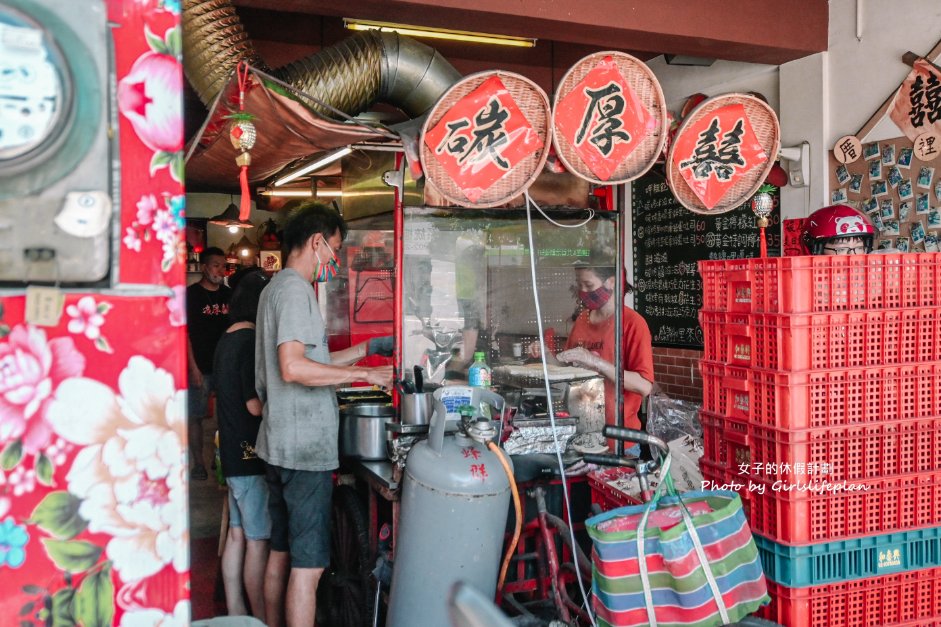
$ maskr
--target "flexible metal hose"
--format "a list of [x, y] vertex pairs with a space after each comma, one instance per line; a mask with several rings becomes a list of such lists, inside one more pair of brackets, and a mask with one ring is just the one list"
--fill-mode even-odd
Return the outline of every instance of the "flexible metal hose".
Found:
[[519, 540], [521, 533], [523, 519], [523, 515], [520, 497], [516, 483], [515, 477], [503, 451], [493, 441], [487, 443], [488, 448], [497, 456], [508, 478], [514, 506], [515, 516], [514, 534], [504, 556], [499, 573], [497, 585], [497, 590], [498, 594], [502, 591], [509, 566]]
[[[300, 91], [309, 94], [352, 116], [368, 108], [376, 99], [380, 84], [381, 51], [374, 32], [357, 33], [333, 46], [325, 48], [315, 54], [276, 69], [271, 73]], [[309, 105], [314, 110], [329, 117], [333, 117], [331, 113], [315, 105]]]
[[[273, 70], [266, 67], [243, 28], [230, 0], [184, 0], [183, 17], [184, 71], [203, 103], [209, 105], [239, 62], [243, 60], [328, 105], [349, 115], [357, 115], [379, 100], [394, 105], [415, 117], [427, 111], [447, 89], [460, 78], [460, 74], [436, 51], [428, 46], [394, 33], [369, 31], [356, 34], [315, 54]], [[326, 117], [334, 117], [328, 108], [304, 103]]]
[[203, 103], [208, 106], [223, 87], [237, 65], [242, 60], [262, 70], [269, 70], [255, 50], [229, 0], [184, 0], [182, 15], [184, 73]]

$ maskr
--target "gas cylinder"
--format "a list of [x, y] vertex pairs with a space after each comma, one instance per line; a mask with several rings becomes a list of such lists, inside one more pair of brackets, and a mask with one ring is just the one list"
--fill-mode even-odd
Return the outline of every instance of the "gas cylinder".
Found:
[[[488, 449], [487, 444], [498, 433], [496, 424], [488, 420], [465, 421], [453, 436], [445, 436], [447, 409], [438, 392], [428, 439], [415, 445], [409, 453], [403, 477], [400, 518], [396, 543], [387, 627], [444, 627], [450, 624], [447, 604], [452, 585], [461, 580], [489, 598], [494, 598], [511, 493], [509, 479], [496, 453]], [[471, 394], [473, 408], [487, 402], [492, 408], [491, 416], [502, 416], [504, 401], [498, 394], [475, 388]]]

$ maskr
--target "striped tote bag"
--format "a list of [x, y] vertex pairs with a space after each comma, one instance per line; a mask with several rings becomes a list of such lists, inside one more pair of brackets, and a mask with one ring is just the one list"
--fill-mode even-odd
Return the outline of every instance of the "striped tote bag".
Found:
[[[696, 491], [677, 495], [670, 485], [671, 495], [660, 498], [661, 485], [650, 503], [616, 509], [591, 518], [585, 523], [593, 542], [593, 604], [599, 625], [618, 627], [649, 625], [653, 627], [711, 627], [739, 621], [770, 601], [757, 549], [745, 518], [739, 494], [729, 491]], [[661, 476], [669, 476], [666, 466]]]

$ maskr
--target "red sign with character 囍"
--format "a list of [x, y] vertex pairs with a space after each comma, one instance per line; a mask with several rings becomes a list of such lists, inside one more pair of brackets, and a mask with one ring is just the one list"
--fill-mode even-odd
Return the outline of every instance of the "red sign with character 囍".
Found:
[[505, 176], [524, 159], [543, 147], [543, 141], [517, 105], [512, 95], [497, 76], [488, 79], [456, 103], [424, 137], [424, 142], [437, 160], [470, 201], [475, 202], [495, 183]]
[[555, 127], [566, 139], [594, 174], [601, 180], [609, 180], [617, 169], [656, 127], [656, 121], [627, 82], [611, 57], [606, 57], [585, 76], [557, 105], [555, 115]]
[[744, 108], [740, 103], [719, 108], [711, 114], [704, 116], [693, 125], [683, 131], [677, 139], [673, 155], [673, 162], [686, 182], [707, 208], [712, 209], [740, 178], [755, 167], [767, 162], [768, 158], [750, 124]]
[[920, 136], [929, 131], [941, 134], [941, 72], [922, 58], [914, 63], [913, 68], [897, 93], [889, 114], [891, 119], [913, 143]]

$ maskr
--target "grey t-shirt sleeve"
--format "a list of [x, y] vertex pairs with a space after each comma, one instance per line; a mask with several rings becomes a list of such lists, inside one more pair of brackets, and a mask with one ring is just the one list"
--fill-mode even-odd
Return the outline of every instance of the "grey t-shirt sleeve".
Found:
[[308, 346], [317, 346], [323, 341], [323, 337], [318, 337], [315, 330], [311, 324], [312, 308], [317, 305], [308, 295], [302, 284], [300, 289], [283, 289], [278, 292], [274, 305], [276, 320], [276, 347], [287, 342], [296, 341]]

